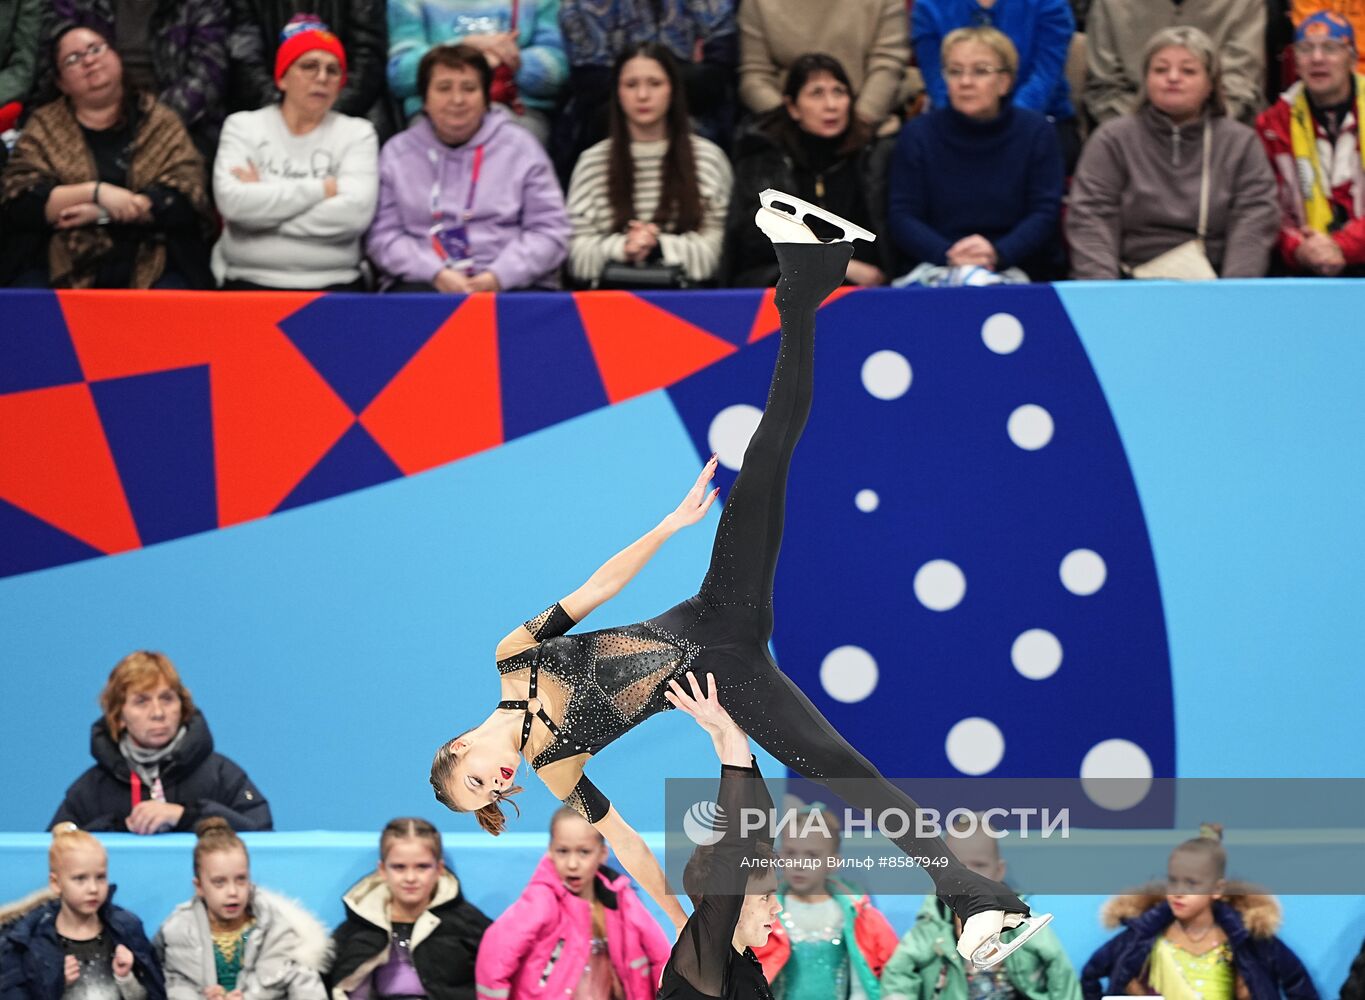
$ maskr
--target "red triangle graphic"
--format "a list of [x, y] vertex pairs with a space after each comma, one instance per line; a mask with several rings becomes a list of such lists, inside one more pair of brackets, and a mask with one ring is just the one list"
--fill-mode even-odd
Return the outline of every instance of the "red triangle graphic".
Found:
[[627, 292], [601, 291], [577, 293], [574, 297], [609, 399], [613, 404], [674, 383], [737, 351], [735, 346]]
[[88, 385], [77, 384], [0, 396], [0, 497], [104, 553], [113, 553], [138, 548], [142, 545]]
[[93, 381], [196, 365], [209, 365], [215, 444], [219, 524], [225, 526], [270, 515], [355, 421], [349, 409], [276, 325], [318, 296], [314, 293], [264, 293], [235, 295], [226, 309], [221, 293], [165, 292], [132, 295], [125, 292], [58, 293], [85, 376]]
[[[747, 343], [752, 344], [777, 332], [780, 327], [780, 318], [775, 303], [775, 288], [765, 290]], [[859, 290], [858, 286], [844, 285], [832, 292], [821, 304], [821, 309], [848, 294]]]
[[363, 412], [359, 421], [407, 476], [503, 443], [496, 312], [493, 295], [474, 295], [467, 298]]

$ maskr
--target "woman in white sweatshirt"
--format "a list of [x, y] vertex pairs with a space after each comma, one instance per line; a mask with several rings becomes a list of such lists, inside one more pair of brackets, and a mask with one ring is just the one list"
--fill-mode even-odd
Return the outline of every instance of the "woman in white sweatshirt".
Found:
[[362, 254], [361, 238], [373, 219], [377, 197], [378, 144], [374, 128], [367, 120], [340, 114], [331, 110], [346, 79], [345, 53], [337, 37], [314, 15], [298, 14], [285, 26], [276, 58], [275, 79], [282, 96], [279, 104], [230, 115], [224, 126], [213, 171], [214, 192], [225, 226], [213, 254], [214, 275], [225, 289], [345, 290], [362, 288], [360, 265]]

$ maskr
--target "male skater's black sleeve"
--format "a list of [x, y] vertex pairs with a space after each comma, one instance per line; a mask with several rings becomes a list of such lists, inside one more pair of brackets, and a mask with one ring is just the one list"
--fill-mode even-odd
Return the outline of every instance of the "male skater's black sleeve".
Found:
[[[693, 989], [712, 998], [724, 996], [726, 973], [734, 952], [732, 941], [743, 903], [747, 879], [760, 871], [754, 862], [761, 862], [769, 852], [760, 851], [761, 833], [766, 840], [766, 825], [741, 838], [741, 821], [745, 809], [771, 810], [772, 804], [756, 762], [752, 758], [749, 768], [723, 765], [717, 802], [725, 822], [725, 835], [716, 845], [698, 848], [694, 858], [706, 851], [710, 856], [704, 870], [701, 901], [684, 926], [667, 966]], [[667, 995], [670, 976], [666, 968], [662, 996]]]

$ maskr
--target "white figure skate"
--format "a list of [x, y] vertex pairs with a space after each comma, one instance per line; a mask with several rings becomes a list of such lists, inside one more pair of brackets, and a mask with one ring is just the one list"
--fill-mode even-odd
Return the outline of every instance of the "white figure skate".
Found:
[[[976, 969], [981, 970], [996, 966], [1054, 919], [1050, 913], [1028, 916], [996, 910], [975, 914], [965, 922], [957, 946], [959, 953], [972, 962]], [[1008, 943], [1001, 943], [1001, 931], [1018, 927], [1018, 931]]]
[[875, 234], [824, 209], [791, 195], [769, 188], [759, 194], [761, 206], [755, 217], [756, 225], [775, 243], [823, 243], [805, 223], [806, 216], [813, 216], [840, 229], [842, 236], [835, 242], [861, 239], [873, 242], [876, 238]]

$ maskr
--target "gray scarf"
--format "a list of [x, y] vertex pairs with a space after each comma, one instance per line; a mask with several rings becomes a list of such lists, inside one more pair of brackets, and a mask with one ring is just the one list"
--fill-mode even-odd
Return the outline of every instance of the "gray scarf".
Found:
[[151, 749], [142, 747], [134, 742], [126, 729], [119, 740], [119, 748], [122, 755], [137, 773], [149, 790], [153, 787], [159, 776], [161, 762], [172, 755], [178, 748], [185, 738], [187, 731], [186, 727], [182, 725], [173, 739], [161, 748]]

